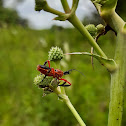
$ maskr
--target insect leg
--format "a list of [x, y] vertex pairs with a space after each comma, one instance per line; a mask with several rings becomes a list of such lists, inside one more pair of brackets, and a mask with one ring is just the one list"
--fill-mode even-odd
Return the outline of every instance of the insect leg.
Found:
[[46, 75], [45, 75], [41, 82], [43, 82], [46, 77]]
[[49, 73], [51, 71], [51, 67], [46, 74], [45, 75], [41, 82], [43, 82], [47, 75], [47, 73]]
[[50, 61], [48, 59], [44, 64], [45, 66], [48, 62], [49, 68], [50, 66]]
[[[58, 86], [71, 86], [71, 83], [65, 79], [61, 78], [58, 80], [63, 80], [65, 82], [62, 84]], [[67, 83], [70, 85], [65, 85]]]
[[40, 88], [50, 87], [48, 85], [44, 86], [43, 85], [39, 85], [39, 89]]
[[51, 68], [50, 68], [46, 74], [50, 72], [51, 70]]
[[64, 85], [67, 83], [65, 82], [62, 84], [57, 86], [61, 86], [66, 87], [71, 85]]
[[69, 74], [74, 70], [80, 72], [84, 77], [85, 75], [83, 73], [78, 70], [74, 69], [70, 69], [70, 70], [64, 72], [64, 75], [68, 75]]

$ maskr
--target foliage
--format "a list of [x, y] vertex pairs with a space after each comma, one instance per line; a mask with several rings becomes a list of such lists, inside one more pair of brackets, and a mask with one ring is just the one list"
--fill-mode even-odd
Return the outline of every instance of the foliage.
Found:
[[[0, 112], [1, 119], [0, 123], [4, 126], [11, 125], [42, 125], [46, 126], [51, 125], [78, 125], [77, 123], [66, 108], [65, 113], [63, 116], [64, 110], [64, 105], [59, 103], [57, 100], [57, 97], [51, 98], [54, 96], [46, 96], [46, 98], [40, 98], [40, 92], [42, 90], [37, 91], [37, 89], [31, 86], [33, 77], [37, 72], [33, 70], [35, 70], [35, 65], [41, 62], [40, 58], [47, 60], [45, 53], [50, 46], [57, 46], [64, 47], [64, 41], [67, 40], [70, 46], [70, 52], [78, 50], [83, 51], [84, 45], [89, 52], [89, 46], [84, 42], [88, 41], [85, 39], [83, 40], [81, 36], [72, 29], [55, 29], [40, 31], [33, 31], [28, 29], [24, 29], [17, 27], [2, 28], [0, 32], [1, 42], [1, 56], [0, 54], [1, 62], [1, 70], [0, 79], [2, 83], [0, 84], [1, 88], [0, 94], [1, 98]], [[80, 57], [73, 57], [69, 60], [69, 64], [66, 60], [62, 63], [68, 63], [64, 66], [68, 69], [76, 67], [81, 70], [85, 70], [84, 73], [86, 73], [87, 78], [81, 78], [81, 76], [76, 73], [71, 74], [68, 78], [73, 85], [67, 89], [69, 96], [72, 100], [72, 102], [79, 113], [81, 117], [85, 119], [87, 125], [100, 125], [104, 126], [107, 122], [107, 114], [109, 97], [108, 93], [109, 89], [109, 77], [107, 71], [99, 65], [99, 63], [94, 60], [94, 62], [98, 68], [93, 71], [92, 67], [88, 65], [90, 61], [88, 58]], [[124, 36], [126, 35], [119, 29], [123, 29], [124, 23], [118, 15], [113, 11], [116, 5], [116, 0], [110, 1], [100, 1], [101, 6], [97, 5], [100, 0], [96, 0], [95, 6], [102, 8], [100, 12], [101, 16], [104, 20], [117, 34], [117, 39], [121, 44], [116, 45], [118, 46], [115, 60], [119, 66], [115, 73], [111, 73], [112, 81], [112, 85], [118, 85], [113, 87], [111, 92], [110, 112], [113, 118], [108, 120], [110, 126], [113, 122], [118, 125], [117, 123], [118, 121], [120, 126], [121, 122], [123, 98], [122, 94], [119, 97], [118, 92], [122, 93], [123, 85], [119, 86], [120, 82], [124, 81], [125, 77], [123, 73], [125, 67], [121, 59], [123, 58], [123, 54], [120, 50], [125, 39]], [[95, 50], [99, 54], [97, 57], [99, 58], [101, 54], [101, 56], [108, 59], [106, 55], [110, 50], [109, 56], [113, 55], [114, 47], [108, 42], [110, 39], [112, 34], [108, 35], [108, 39], [103, 37], [98, 40], [106, 43], [99, 43], [100, 47], [98, 45], [75, 15], [76, 5], [72, 7], [71, 12], [67, 4], [64, 3], [64, 0], [61, 0], [64, 9], [66, 14], [51, 8], [45, 5], [43, 9], [59, 16], [53, 19], [58, 20], [68, 20], [80, 31], [82, 35], [86, 37]], [[18, 15], [9, 10], [4, 10], [3, 8], [0, 10], [2, 15], [1, 21], [8, 23], [12, 24], [16, 24], [17, 20], [18, 20]], [[10, 17], [4, 15], [4, 12], [17, 18], [14, 20]], [[101, 49], [103, 45], [107, 48], [103, 50]], [[125, 124], [125, 120], [123, 120], [124, 126]], [[74, 0], [75, 3], [79, 0]], [[87, 53], [93, 56], [92, 53]], [[51, 65], [55, 68], [54, 64]], [[112, 19], [118, 19], [116, 20], [110, 20]], [[38, 41], [38, 39], [41, 35], [41, 37]], [[2, 60], [6, 58], [6, 61]], [[70, 34], [67, 36], [68, 32]], [[66, 68], [61, 68], [63, 70]], [[100, 9], [98, 8], [98, 12]], [[117, 107], [119, 108], [117, 111]], [[107, 42], [108, 44], [106, 47]], [[79, 47], [78, 49], [77, 44]], [[85, 114], [81, 113], [84, 112]], [[125, 118], [125, 112], [124, 115]]]
[[125, 17], [126, 9], [125, 4], [125, 0], [118, 0], [118, 2], [116, 10], [119, 15], [125, 20], [126, 20], [126, 15]]
[[2, 0], [0, 0], [0, 26], [13, 25], [18, 25], [16, 24], [21, 25], [25, 27], [27, 26], [27, 20], [23, 19], [20, 17], [19, 16], [16, 10], [11, 9], [7, 8], [5, 8], [4, 9]]
[[[86, 41], [76, 30], [72, 29], [62, 29], [37, 31], [26, 29], [19, 27], [11, 27], [7, 29], [5, 28], [0, 29], [0, 51], [1, 49], [0, 58], [0, 107], [0, 119], [1, 117], [0, 126], [23, 126], [21, 125], [30, 126], [38, 126], [42, 125], [43, 126], [61, 126], [78, 125], [75, 119], [71, 113], [61, 101], [57, 100], [57, 96], [53, 94], [48, 96], [42, 97], [43, 94], [41, 88], [39, 91], [37, 86], [35, 87], [33, 83], [33, 78], [40, 73], [36, 69], [37, 64], [43, 64], [47, 60], [48, 54], [45, 52], [48, 52], [51, 46], [59, 46], [63, 48], [66, 41], [70, 46], [70, 52], [81, 50], [82, 52], [85, 46], [88, 52], [90, 48]], [[108, 73], [95, 59], [94, 61], [95, 67], [94, 71], [90, 63], [90, 57], [72, 56], [67, 68], [61, 69], [64, 71], [73, 68], [79, 70], [84, 73], [86, 77], [84, 78], [77, 72], [73, 72], [69, 75], [65, 77], [72, 83], [72, 86], [67, 89], [67, 93], [71, 99], [71, 101], [74, 105], [81, 117], [85, 119], [87, 125], [100, 126], [106, 126], [108, 113], [109, 97], [109, 78]], [[104, 51], [110, 53], [110, 58], [113, 57], [114, 50], [113, 43], [114, 35], [110, 32], [104, 37], [104, 36], [98, 41], [101, 47], [105, 46]], [[123, 122], [123, 125], [126, 125], [126, 122]], [[126, 114], [124, 113], [124, 119]], [[53, 64], [51, 62], [51, 67]]]

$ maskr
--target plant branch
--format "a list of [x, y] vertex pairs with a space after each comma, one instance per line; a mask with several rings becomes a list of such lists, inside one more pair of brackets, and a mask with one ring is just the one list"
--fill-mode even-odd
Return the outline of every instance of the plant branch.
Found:
[[[124, 92], [123, 94], [124, 85], [126, 80], [125, 78], [126, 74], [126, 42], [125, 44], [126, 36], [126, 29], [124, 28], [125, 24], [125, 23], [121, 18], [115, 11], [115, 7], [113, 8], [107, 8], [101, 7], [101, 9], [100, 14], [102, 18], [103, 18], [107, 25], [109, 25], [117, 34], [116, 50], [115, 55], [115, 62], [117, 63], [118, 67], [117, 71], [116, 72], [111, 74], [111, 80], [110, 97], [109, 114], [108, 122], [108, 126], [121, 126], [122, 121], [123, 107]], [[115, 0], [115, 4], [117, 1]]]
[[58, 95], [61, 100], [63, 100], [63, 101], [68, 107], [71, 111], [77, 120], [80, 125], [81, 126], [86, 126], [86, 125], [83, 121], [79, 115], [70, 101], [68, 97], [65, 93], [66, 92], [62, 93], [60, 93], [62, 92], [56, 89], [58, 88], [54, 89], [53, 89], [56, 94]]
[[108, 126], [121, 126], [123, 110], [123, 106], [124, 92], [123, 92], [126, 79], [125, 77], [126, 75], [126, 46], [125, 39], [126, 41], [126, 29], [125, 32], [122, 32], [118, 33], [117, 38], [117, 47], [116, 51], [115, 60], [119, 66], [119, 68], [116, 72], [111, 75], [111, 86], [110, 99], [109, 116], [108, 122]]
[[65, 12], [68, 13], [70, 12], [70, 10], [67, 0], [61, 0], [62, 5]]
[[[98, 10], [102, 18], [103, 18], [107, 25], [111, 27], [117, 34], [116, 50], [115, 55], [115, 62], [117, 63], [118, 67], [118, 69], [113, 73], [111, 73], [111, 80], [110, 97], [109, 114], [108, 122], [108, 126], [121, 126], [122, 122], [123, 107], [124, 91], [123, 93], [124, 87], [124, 85], [126, 80], [125, 76], [126, 76], [126, 42], [125, 43], [126, 37], [126, 32], [125, 23], [121, 18], [115, 11], [116, 6], [117, 2], [117, 0], [108, 0], [108, 4], [107, 2], [106, 5], [100, 6], [100, 9], [99, 6], [97, 6], [95, 7], [98, 7]], [[109, 5], [110, 3], [110, 7]]]
[[52, 8], [48, 6], [48, 7], [44, 9], [44, 11], [49, 12], [53, 14], [61, 16], [62, 15], [63, 15], [65, 14], [61, 12]]
[[82, 23], [77, 17], [78, 16], [74, 15], [72, 17], [68, 19], [73, 25], [74, 27], [78, 29], [78, 32], [79, 30], [81, 34], [88, 39], [88, 41], [93, 48], [94, 48], [97, 53], [98, 54], [103, 57], [106, 58], [107, 58], [107, 57], [100, 47], [99, 46], [95, 41], [94, 39], [86, 29]]
[[71, 12], [73, 14], [75, 14], [75, 12], [78, 6], [79, 0], [73, 0]]
[[81, 118], [73, 106], [68, 97], [67, 98], [63, 100], [71, 111], [77, 120], [79, 122], [80, 126], [86, 126], [86, 125]]
[[117, 64], [116, 63], [113, 59], [110, 59], [99, 56], [101, 55], [92, 54], [94, 53], [82, 52], [75, 52], [71, 53], [67, 53], [64, 55], [86, 55], [96, 58], [102, 65], [106, 67], [109, 72], [111, 73], [115, 72], [118, 68]]
[[116, 10], [111, 9], [113, 10], [101, 9], [100, 16], [101, 14], [101, 16], [108, 25], [116, 32], [120, 32], [123, 28], [125, 23], [122, 19], [115, 11]]
[[[74, 27], [78, 29], [83, 36], [87, 38], [91, 46], [93, 46], [93, 47], [98, 54], [103, 57], [107, 58], [107, 57], [98, 45], [90, 34], [85, 28], [81, 21], [79, 20], [75, 14], [73, 15], [69, 18], [68, 19], [68, 20]], [[68, 6], [67, 0], [61, 0], [63, 7], [66, 13], [69, 9], [70, 12], [69, 4]]]
[[126, 80], [125, 78], [126, 74], [126, 55], [125, 57], [126, 51], [126, 42], [125, 44], [126, 36], [126, 29], [124, 28], [125, 24], [125, 23], [121, 18], [115, 11], [115, 8], [106, 9], [101, 7], [101, 11], [100, 13], [101, 17], [105, 20], [106, 24], [110, 26], [117, 34], [116, 50], [115, 55], [115, 60], [118, 66], [118, 70], [114, 73], [111, 74], [111, 80], [110, 97], [109, 115], [108, 122], [108, 126], [121, 126], [122, 119], [123, 107], [124, 92], [123, 94], [124, 85]]

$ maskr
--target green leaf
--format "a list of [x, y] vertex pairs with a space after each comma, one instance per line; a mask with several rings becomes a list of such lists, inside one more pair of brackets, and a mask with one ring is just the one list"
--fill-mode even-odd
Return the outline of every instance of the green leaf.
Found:
[[68, 53], [64, 55], [77, 55], [75, 54], [80, 55], [78, 54], [83, 55], [85, 55], [92, 56], [98, 60], [101, 64], [107, 68], [109, 72], [114, 72], [118, 67], [116, 63], [113, 59], [110, 59], [104, 58], [96, 54], [94, 54], [86, 52], [75, 52], [71, 53]]

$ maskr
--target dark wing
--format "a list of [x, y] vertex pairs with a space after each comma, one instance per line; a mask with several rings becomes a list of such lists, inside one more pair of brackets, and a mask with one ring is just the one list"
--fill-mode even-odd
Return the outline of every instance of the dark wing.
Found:
[[50, 67], [43, 65], [39, 65], [41, 68], [46, 69], [50, 69]]

